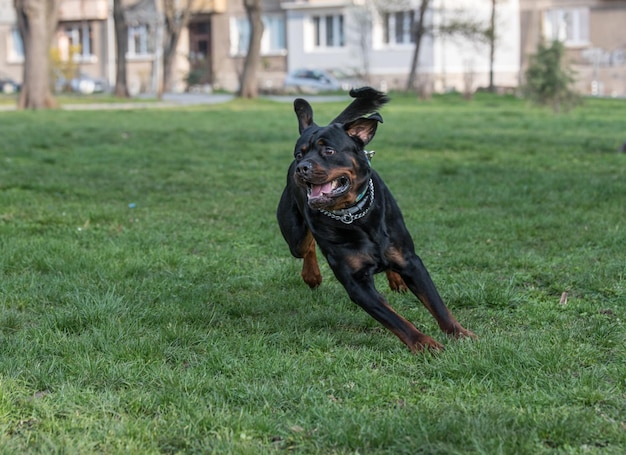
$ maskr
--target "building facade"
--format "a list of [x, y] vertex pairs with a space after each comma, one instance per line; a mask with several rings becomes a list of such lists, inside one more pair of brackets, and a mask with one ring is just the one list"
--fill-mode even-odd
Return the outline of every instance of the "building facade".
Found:
[[[288, 68], [306, 67], [323, 68], [333, 67], [348, 68], [362, 75], [373, 84], [391, 88], [405, 87], [415, 47], [413, 30], [417, 23], [417, 11], [421, 2], [417, 0], [400, 2], [360, 1], [295, 0], [282, 2], [287, 15], [288, 55]], [[461, 35], [460, 26], [456, 33], [443, 31], [452, 23], [473, 24], [483, 28], [488, 26], [491, 10], [489, 1], [451, 0], [433, 0], [425, 18], [425, 33], [422, 39], [417, 67], [418, 83], [428, 91], [471, 90], [489, 84], [489, 47], [476, 36]], [[495, 84], [503, 86], [516, 86], [519, 78], [519, 13], [517, 0], [509, 0], [498, 7], [496, 25], [498, 40], [494, 60]]]
[[22, 76], [23, 51], [22, 42], [17, 27], [17, 20], [13, 4], [13, 0], [0, 0], [0, 77], [8, 77], [21, 82]]
[[522, 58], [521, 65], [522, 73], [528, 67], [531, 57], [535, 53], [540, 40], [551, 40], [558, 39], [564, 43], [569, 63], [575, 74], [577, 91], [586, 95], [603, 96], [626, 97], [626, 0], [520, 0], [520, 13]]
[[[626, 96], [626, 40], [622, 31], [626, 18], [626, 0], [500, 0], [496, 1], [495, 28], [496, 44], [492, 63], [488, 42], [466, 32], [468, 24], [484, 30], [490, 23], [492, 0], [431, 0], [427, 13], [417, 69], [417, 84], [426, 91], [472, 91], [488, 85], [492, 67], [495, 86], [509, 89], [517, 87], [540, 40], [560, 39], [565, 43], [570, 61], [577, 73], [577, 89], [585, 95]], [[261, 63], [258, 80], [261, 91], [280, 91], [286, 72], [298, 69], [338, 69], [355, 74], [372, 85], [387, 89], [405, 87], [415, 47], [413, 30], [416, 25], [420, 0], [262, 0], [264, 29]], [[237, 90], [249, 39], [249, 27], [242, 0], [196, 0], [188, 26], [182, 32], [176, 52], [173, 79], [174, 91], [212, 89]], [[76, 74], [85, 74], [114, 83], [116, 62], [112, 0], [61, 0], [58, 29], [52, 47], [54, 78]], [[162, 79], [164, 18], [161, 0], [123, 0], [128, 27], [127, 79], [131, 93], [156, 92]], [[0, 0], [0, 73], [21, 81], [23, 53], [12, 0]]]

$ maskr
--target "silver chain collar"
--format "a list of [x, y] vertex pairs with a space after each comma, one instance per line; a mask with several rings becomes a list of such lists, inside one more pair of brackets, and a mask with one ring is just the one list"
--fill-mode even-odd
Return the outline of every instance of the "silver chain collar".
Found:
[[[371, 178], [368, 183], [369, 189], [369, 194], [365, 197], [357, 204], [349, 208], [335, 211], [329, 211], [322, 209], [318, 211], [331, 218], [342, 222], [345, 224], [350, 224], [354, 221], [363, 217], [369, 212], [374, 200], [374, 188], [372, 180]], [[368, 202], [369, 199], [369, 205], [363, 211], [363, 209]]]

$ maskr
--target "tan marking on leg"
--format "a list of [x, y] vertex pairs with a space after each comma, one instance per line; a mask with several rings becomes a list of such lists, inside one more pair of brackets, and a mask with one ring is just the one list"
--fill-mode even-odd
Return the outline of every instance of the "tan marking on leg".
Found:
[[[303, 259], [304, 259], [301, 276], [307, 285], [312, 288], [318, 287], [322, 281], [322, 276], [318, 264], [316, 254], [316, 243], [310, 231], [307, 236], [308, 245], [303, 250]], [[304, 241], [302, 245], [307, 245]]]
[[390, 270], [386, 270], [386, 274], [391, 290], [402, 293], [407, 292], [408, 288], [399, 274]]
[[391, 306], [386, 303], [382, 304], [399, 317], [404, 326], [403, 328], [386, 325], [387, 328], [393, 333], [415, 353], [427, 349], [435, 351], [443, 350], [443, 345], [442, 345], [431, 337], [421, 332], [411, 323], [398, 314]]

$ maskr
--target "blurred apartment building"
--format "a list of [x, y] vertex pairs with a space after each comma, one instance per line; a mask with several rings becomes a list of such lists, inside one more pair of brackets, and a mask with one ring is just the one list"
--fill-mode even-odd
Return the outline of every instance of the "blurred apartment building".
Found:
[[[411, 32], [417, 21], [420, 0], [262, 0], [264, 28], [259, 86], [262, 90], [279, 91], [287, 72], [298, 69], [338, 69], [358, 75], [372, 85], [389, 89], [405, 86], [414, 49], [414, 36]], [[582, 93], [605, 96], [626, 96], [626, 0], [497, 0], [495, 26], [497, 39], [493, 61], [494, 84], [507, 91], [519, 86], [530, 58], [541, 39], [563, 41], [578, 79], [578, 88]], [[193, 4], [191, 19], [181, 36], [176, 54], [173, 90], [178, 91], [205, 87], [236, 91], [248, 44], [249, 28], [242, 0], [196, 0]], [[52, 47], [58, 66], [70, 61], [77, 72], [114, 83], [116, 62], [112, 0], [61, 0], [58, 28]], [[464, 35], [429, 32], [423, 37], [418, 66], [418, 83], [431, 92], [474, 90], [488, 85], [490, 68], [489, 45]], [[128, 26], [128, 82], [131, 93], [156, 92], [162, 77], [162, 43], [164, 24], [162, 0], [123, 0]], [[466, 22], [488, 26], [491, 14], [492, 0], [431, 0], [425, 20], [429, 30], [440, 30], [442, 25]], [[22, 80], [23, 49], [16, 22], [13, 0], [0, 0], [0, 74]]]

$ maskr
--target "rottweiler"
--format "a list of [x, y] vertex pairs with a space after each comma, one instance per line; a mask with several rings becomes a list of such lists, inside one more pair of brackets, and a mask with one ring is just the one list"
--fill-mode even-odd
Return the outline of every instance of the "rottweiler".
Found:
[[374, 274], [385, 271], [391, 289], [399, 292], [409, 290], [417, 297], [436, 319], [442, 331], [455, 337], [476, 337], [473, 333], [460, 325], [445, 305], [421, 259], [416, 255], [413, 240], [405, 225], [402, 214], [394, 198], [380, 176], [370, 165], [371, 153], [364, 148], [372, 139], [382, 118], [377, 111], [390, 100], [385, 94], [370, 87], [364, 87], [349, 91], [354, 101], [327, 126], [318, 126], [313, 119], [313, 109], [306, 100], [299, 98], [294, 101], [300, 136], [296, 142], [293, 161], [289, 167], [286, 186], [279, 201], [277, 217], [281, 232], [287, 243], [293, 256], [303, 259], [302, 278], [312, 289], [320, 286], [322, 279], [316, 256], [316, 243], [336, 277], [346, 290], [351, 300], [392, 332], [414, 352], [425, 349], [440, 350], [443, 346], [431, 337], [417, 330], [415, 326], [393, 310], [374, 285]]

